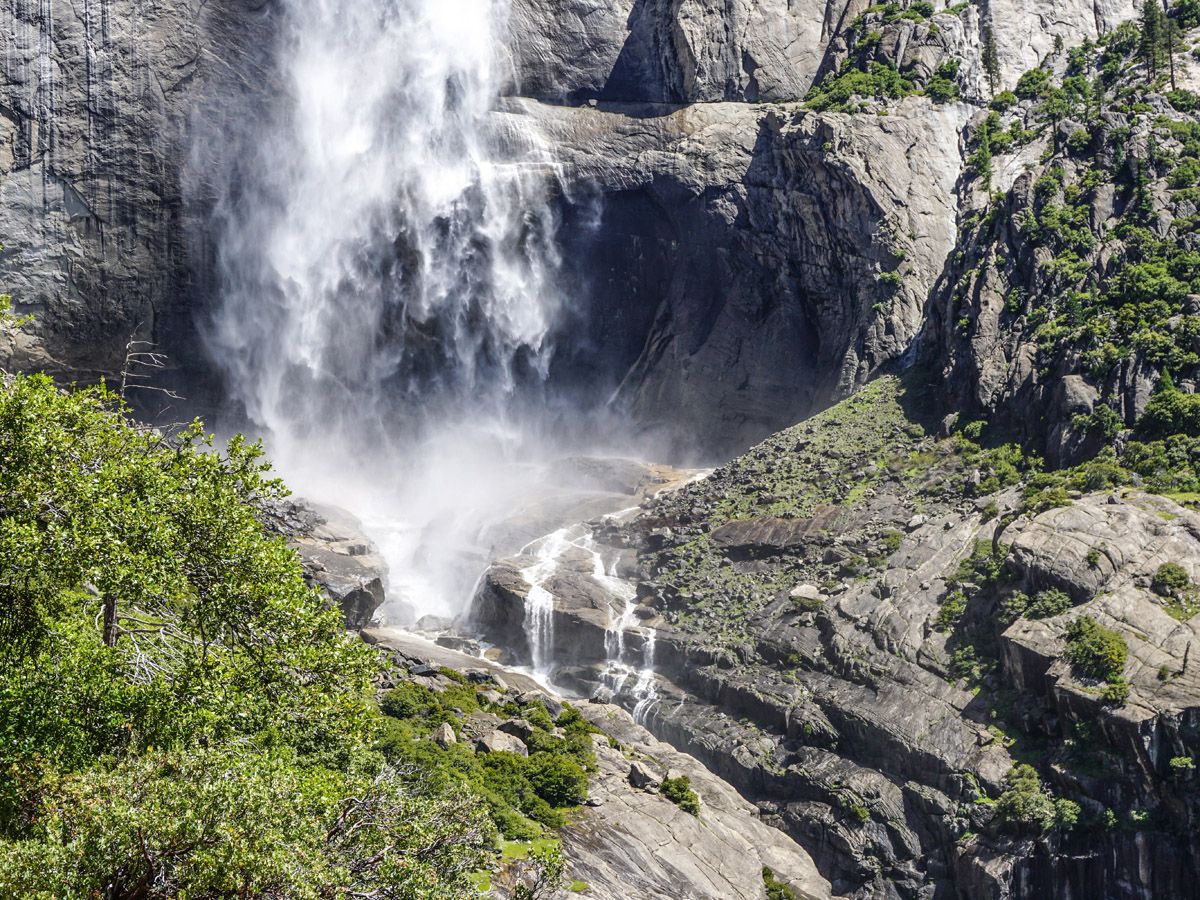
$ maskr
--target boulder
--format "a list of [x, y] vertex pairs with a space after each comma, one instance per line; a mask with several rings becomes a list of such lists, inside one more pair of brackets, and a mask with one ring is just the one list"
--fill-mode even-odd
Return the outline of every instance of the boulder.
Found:
[[816, 586], [811, 584], [801, 584], [792, 589], [789, 594], [790, 599], [801, 601], [815, 601], [820, 602], [826, 600], [827, 596]]
[[663, 778], [645, 763], [636, 759], [630, 766], [628, 777], [630, 784], [639, 789], [648, 789], [655, 788], [662, 783]]
[[512, 718], [505, 721], [498, 727], [500, 731], [518, 738], [523, 742], [526, 741], [534, 735], [536, 731], [533, 725], [523, 719]]
[[481, 753], [502, 752], [508, 752], [523, 756], [528, 756], [528, 748], [519, 738], [497, 729], [486, 733], [480, 736], [475, 744], [476, 751]]
[[445, 749], [452, 745], [457, 743], [457, 738], [453, 729], [448, 723], [442, 723], [431, 735], [431, 740], [439, 746]]
[[384, 585], [387, 579], [387, 565], [373, 543], [364, 533], [362, 524], [348, 512], [332, 507], [315, 505], [302, 500], [290, 500], [275, 507], [271, 521], [276, 529], [287, 536], [303, 560], [306, 574], [342, 611], [347, 628], [360, 629], [368, 625], [385, 600]]

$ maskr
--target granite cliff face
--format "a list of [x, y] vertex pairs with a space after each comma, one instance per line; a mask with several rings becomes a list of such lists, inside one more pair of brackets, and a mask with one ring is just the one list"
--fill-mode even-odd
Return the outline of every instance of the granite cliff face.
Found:
[[[562, 323], [575, 331], [611, 322], [603, 349], [564, 340], [559, 368], [572, 376], [600, 365], [644, 426], [657, 427], [703, 396], [708, 452], [737, 448], [843, 395], [906, 350], [922, 324], [924, 299], [952, 247], [957, 203], [952, 190], [962, 168], [961, 135], [971, 109], [914, 99], [893, 117], [813, 115], [797, 105], [818, 77], [840, 65], [866, 3], [632, 2], [605, 5], [518, 0], [510, 10], [511, 96], [506, 115], [526, 116], [563, 149], [562, 235], [571, 282], [586, 288], [585, 316]], [[88, 8], [17, 6], [4, 12], [6, 73], [0, 84], [0, 228], [6, 248], [0, 266], [6, 289], [36, 322], [2, 349], [6, 363], [91, 380], [119, 372], [130, 335], [157, 342], [179, 371], [166, 375], [203, 410], [218, 394], [194, 327], [215, 291], [215, 250], [205, 226], [213, 214], [215, 171], [236, 171], [237, 145], [226, 142], [224, 124], [260, 114], [260, 97], [280, 90], [272, 60], [280, 10], [268, 4], [157, 2], [147, 8], [108, 0]], [[1072, 3], [1016, 9], [996, 4], [887, 25], [876, 55], [923, 73], [945, 56], [963, 57], [964, 96], [980, 96], [979, 35], [983, 19], [997, 20], [1003, 76], [1008, 83], [1059, 36], [1074, 40], [1104, 31], [1132, 12], [1131, 4]], [[877, 279], [892, 270], [906, 275], [898, 291]]]
[[[994, 22], [1001, 87], [1010, 86], [1062, 40], [1072, 43], [1105, 33], [1136, 13], [1132, 0], [1110, 3], [1021, 4], [987, 3], [935, 14], [930, 20], [883, 17], [867, 3], [637, 2], [599, 9], [587, 2], [544, 4], [523, 0], [512, 11], [513, 95], [529, 99], [509, 107], [537, 119], [562, 152], [568, 193], [589, 200], [565, 211], [566, 259], [577, 282], [589, 286], [596, 319], [621, 324], [603, 359], [611, 371], [627, 372], [619, 394], [646, 427], [675, 422], [680, 409], [704, 409], [677, 433], [703, 421], [709, 449], [717, 458], [845, 395], [908, 351], [925, 318], [924, 302], [953, 250], [960, 205], [955, 189], [967, 156], [963, 133], [974, 108], [914, 98], [883, 116], [814, 114], [798, 104], [817, 80], [863, 52], [923, 82], [945, 61], [955, 60], [963, 97], [984, 105], [990, 95], [982, 58], [984, 27]], [[853, 50], [866, 28], [879, 29], [870, 51]]]
[[0, 232], [4, 245], [0, 274], [20, 313], [33, 314], [35, 323], [0, 349], [6, 365], [49, 370], [68, 380], [92, 381], [119, 373], [130, 337], [157, 342], [187, 374], [167, 379], [199, 400], [212, 399], [204, 385], [206, 367], [194, 336], [193, 314], [207, 276], [205, 254], [194, 245], [202, 222], [185, 203], [190, 127], [204, 97], [236, 106], [241, 86], [253, 82], [257, 27], [270, 14], [241, 3], [160, 2], [145, 4], [105, 1], [81, 6], [17, 4], [3, 10], [0, 40], [6, 64], [0, 83]]

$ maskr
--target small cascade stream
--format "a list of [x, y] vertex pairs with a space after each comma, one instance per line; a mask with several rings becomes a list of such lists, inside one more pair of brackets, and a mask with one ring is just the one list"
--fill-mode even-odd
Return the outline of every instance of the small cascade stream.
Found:
[[[659, 699], [654, 668], [656, 630], [636, 625], [636, 588], [617, 574], [617, 560], [605, 561], [588, 526], [578, 524], [556, 531], [527, 545], [522, 554], [534, 557], [535, 561], [520, 572], [530, 586], [525, 605], [524, 630], [530, 649], [532, 674], [548, 683], [552, 681], [555, 658], [554, 625], [554, 596], [549, 585], [569, 552], [576, 551], [591, 556], [591, 578], [613, 598], [604, 640], [607, 662], [601, 678], [602, 684], [618, 699], [628, 687], [627, 698], [632, 701], [635, 719], [640, 724]], [[640, 637], [640, 655], [627, 639], [631, 634]], [[628, 657], [641, 656], [632, 663]]]
[[633, 696], [637, 701], [633, 713], [635, 721], [639, 724], [645, 724], [647, 714], [659, 700], [656, 684], [656, 679], [654, 667], [654, 660], [656, 637], [656, 629], [648, 628], [643, 647], [643, 660], [642, 667], [632, 691]]
[[534, 556], [537, 562], [522, 570], [522, 576], [530, 586], [526, 602], [524, 627], [530, 648], [533, 672], [538, 678], [549, 679], [554, 648], [553, 596], [546, 586], [557, 570], [560, 558], [572, 547], [578, 547], [579, 532], [587, 530], [581, 524], [558, 530], [529, 544], [523, 552]]

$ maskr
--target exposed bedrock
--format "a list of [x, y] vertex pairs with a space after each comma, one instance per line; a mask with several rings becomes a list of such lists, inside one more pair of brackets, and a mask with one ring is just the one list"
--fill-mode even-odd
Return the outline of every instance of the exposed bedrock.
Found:
[[152, 341], [171, 356], [171, 369], [162, 378], [199, 403], [212, 399], [192, 320], [211, 262], [191, 244], [202, 220], [185, 202], [191, 127], [208, 102], [235, 108], [262, 86], [261, 53], [272, 9], [239, 0], [150, 0], [104, 0], [89, 5], [13, 3], [0, 12], [0, 46], [6, 61], [0, 84], [0, 285], [13, 296], [18, 312], [35, 316], [33, 325], [0, 344], [0, 364], [19, 369], [43, 369], [68, 379], [94, 380], [120, 372], [130, 336]]
[[[869, 0], [614, 0], [514, 0], [509, 26], [513, 93], [554, 102], [577, 103], [591, 99], [682, 104], [721, 101], [775, 102], [802, 99], [819, 75], [835, 67], [845, 55], [847, 35], [858, 17], [875, 5]], [[1136, 14], [1136, 0], [984, 0], [977, 7], [951, 12], [938, 9], [939, 44], [966, 63], [967, 80], [982, 87], [984, 76], [978, 63], [984, 26], [994, 26], [1003, 84], [1011, 86], [1022, 73], [1037, 65], [1053, 48], [1057, 37], [1072, 43], [1099, 36]], [[923, 64], [928, 24], [903, 20], [890, 33], [885, 51], [902, 68]]]
[[[903, 566], [887, 573], [902, 588], [884, 605], [865, 587], [839, 596], [836, 606], [818, 615], [789, 613], [793, 602], [785, 596], [750, 621], [751, 643], [739, 651], [712, 648], [699, 630], [672, 628], [660, 615], [663, 600], [644, 584], [636, 623], [625, 633], [623, 661], [635, 668], [643, 663], [649, 626], [655, 627], [654, 669], [657, 700], [638, 706], [640, 720], [660, 738], [692, 754], [751, 799], [810, 852], [837, 892], [864, 897], [916, 897], [931, 884], [950, 881], [956, 819], [961, 831], [962, 807], [980, 787], [996, 791], [1012, 760], [973, 710], [973, 697], [918, 663], [924, 621], [938, 609], [934, 592], [919, 592], [917, 582], [935, 576], [970, 545], [980, 524], [968, 516], [947, 529], [941, 520], [922, 530]], [[552, 658], [562, 661], [555, 678], [581, 692], [606, 694], [606, 630], [612, 630], [623, 603], [591, 575], [591, 567], [568, 553], [542, 587], [555, 597]], [[489, 573], [475, 604], [475, 623], [488, 637], [513, 649], [515, 661], [528, 661], [524, 629], [527, 559], [498, 562]], [[632, 708], [637, 702], [629, 676], [616, 698]]]
[[811, 114], [798, 107], [716, 103], [676, 109], [616, 105], [570, 108], [511, 100], [507, 107], [512, 133], [528, 133], [528, 120], [558, 148], [568, 201], [562, 228], [570, 279], [589, 299], [591, 321], [567, 324], [575, 333], [595, 334], [597, 343], [580, 342], [558, 361], [565, 370], [574, 365], [626, 373], [618, 394], [644, 428], [673, 428], [716, 453], [739, 448], [847, 393], [906, 351], [921, 325], [924, 303], [954, 243], [956, 209], [953, 191], [961, 163], [959, 136], [971, 110], [965, 105], [938, 106], [916, 97], [885, 118]]
[[[687, 610], [697, 598], [675, 595], [633, 564], [629, 540], [644, 553], [665, 539], [653, 521], [637, 520], [621, 529], [597, 522], [597, 535], [613, 543], [599, 548], [637, 587], [636, 613], [620, 618], [625, 602], [580, 554], [565, 553], [550, 577], [535, 580], [555, 598], [551, 655], [557, 681], [585, 694], [611, 695], [612, 634], [624, 622], [623, 663], [635, 670], [647, 662], [646, 645], [653, 629], [654, 699], [633, 692], [630, 674], [615, 693], [656, 736], [695, 756], [738, 789], [808, 850], [836, 891], [857, 897], [928, 897], [1116, 896], [1142, 898], [1187, 896], [1196, 850], [1186, 832], [1081, 832], [1039, 841], [1001, 843], [969, 836], [987, 830], [990, 808], [977, 800], [998, 795], [1014, 758], [987, 699], [948, 677], [946, 636], [932, 628], [959, 560], [993, 536], [997, 522], [972, 510], [950, 509], [900, 522], [903, 511], [885, 505], [805, 519], [738, 520], [711, 532], [712, 543], [736, 567], [763, 567], [829, 547], [830, 537], [886, 523], [905, 533], [879, 576], [824, 588], [802, 583], [748, 616], [742, 644], [719, 646], [703, 613], [672, 625], [669, 610]], [[1168, 500], [1135, 493], [1088, 495], [1066, 507], [1016, 519], [1000, 535], [1011, 548], [1011, 583], [1024, 591], [1063, 590], [1076, 607], [1051, 619], [1019, 619], [1000, 636], [1001, 669], [988, 688], [1011, 692], [1023, 733], [1057, 740], [1076, 734], [1051, 768], [1057, 784], [1094, 816], [1106, 809], [1154, 810], [1158, 821], [1189, 821], [1196, 817], [1170, 760], [1200, 755], [1200, 717], [1191, 651], [1198, 625], [1173, 617], [1149, 585], [1160, 564], [1174, 562], [1200, 577], [1200, 517]], [[1062, 659], [1066, 626], [1082, 613], [1121, 634], [1129, 648], [1129, 700], [1119, 707], [1106, 704], [1096, 681], [1080, 676]], [[518, 558], [493, 565], [475, 605], [475, 626], [512, 649], [515, 661], [527, 661], [525, 612], [530, 560]], [[1002, 510], [1015, 502], [1007, 493], [993, 499]]]

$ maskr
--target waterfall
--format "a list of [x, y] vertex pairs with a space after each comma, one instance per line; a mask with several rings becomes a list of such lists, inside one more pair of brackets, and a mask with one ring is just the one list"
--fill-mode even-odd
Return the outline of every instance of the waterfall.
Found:
[[636, 702], [633, 712], [634, 720], [639, 724], [645, 724], [649, 712], [659, 699], [655, 679], [654, 662], [656, 638], [656, 630], [650, 627], [647, 631], [643, 648], [643, 657], [642, 668], [632, 692]]
[[624, 662], [625, 646], [625, 635], [635, 619], [635, 605], [631, 598], [626, 598], [622, 613], [616, 618], [612, 619], [612, 608], [609, 609], [609, 621], [605, 633], [605, 645], [607, 662], [602, 678], [604, 685], [610, 689], [615, 696], [619, 694], [629, 676], [633, 673], [633, 669]]
[[209, 143], [227, 143], [224, 170], [213, 175], [219, 195], [214, 217], [220, 296], [203, 328], [207, 349], [254, 428], [265, 432], [275, 465], [302, 494], [351, 508], [372, 527], [393, 571], [389, 590], [420, 612], [455, 613], [488, 551], [481, 523], [512, 505], [530, 479], [531, 427], [519, 418], [522, 407], [537, 408], [552, 355], [551, 334], [562, 304], [549, 185], [554, 161], [528, 126], [509, 124], [507, 135], [495, 124], [507, 0], [282, 0], [269, 108], [231, 118]]
[[522, 552], [534, 554], [536, 562], [521, 571], [522, 577], [530, 586], [525, 605], [524, 629], [530, 649], [532, 668], [535, 675], [548, 679], [553, 662], [554, 634], [553, 626], [554, 598], [546, 585], [557, 569], [559, 557], [576, 544], [573, 540], [581, 525], [559, 530], [532, 543]]
[[622, 612], [613, 619], [613, 606], [609, 606], [609, 621], [605, 633], [606, 666], [602, 675], [602, 682], [613, 694], [614, 698], [619, 697], [630, 678], [635, 678], [629, 696], [634, 702], [634, 719], [642, 725], [649, 711], [659, 699], [654, 672], [655, 658], [656, 630], [650, 627], [644, 630], [640, 667], [631, 666], [626, 660], [626, 636], [634, 627], [636, 607], [636, 589], [616, 575], [616, 561], [606, 567], [599, 553], [594, 550], [594, 542], [589, 538], [585, 545], [593, 555], [593, 578], [618, 600], [623, 601]]

